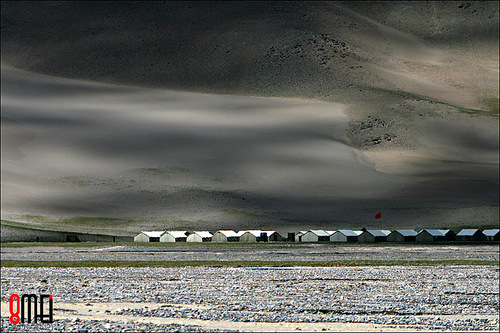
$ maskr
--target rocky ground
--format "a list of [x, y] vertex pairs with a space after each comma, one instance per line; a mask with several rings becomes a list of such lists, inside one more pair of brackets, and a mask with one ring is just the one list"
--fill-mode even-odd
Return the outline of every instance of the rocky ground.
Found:
[[[307, 267], [277, 268], [221, 267], [143, 268], [2, 268], [2, 331], [12, 331], [65, 329], [77, 331], [154, 330], [169, 331], [173, 330], [200, 331], [229, 328], [246, 331], [259, 330], [288, 330], [292, 327], [305, 330], [334, 330], [350, 328], [356, 330], [390, 329], [435, 330], [498, 330], [499, 298], [498, 267], [458, 266], [428, 267], [393, 267]], [[55, 324], [12, 326], [7, 320], [8, 297], [13, 293], [49, 293], [54, 294]]]
[[10, 324], [7, 317], [2, 317], [2, 330], [10, 332], [24, 332], [28, 331], [47, 332], [106, 332], [110, 331], [117, 332], [173, 332], [214, 332], [219, 330], [204, 329], [196, 325], [166, 324], [138, 323], [132, 321], [124, 322], [119, 322], [107, 320], [81, 320], [76, 318], [72, 320], [61, 319], [57, 320], [50, 324], [20, 324], [16, 326]]

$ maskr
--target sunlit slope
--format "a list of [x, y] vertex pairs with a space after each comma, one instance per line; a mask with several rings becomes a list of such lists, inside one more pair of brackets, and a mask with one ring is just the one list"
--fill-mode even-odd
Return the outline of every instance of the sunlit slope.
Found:
[[122, 84], [173, 88], [185, 90], [225, 93], [338, 99], [340, 92], [364, 94], [373, 89], [392, 89], [406, 91], [469, 108], [487, 108], [483, 98], [498, 97], [498, 59], [499, 5], [497, 0], [465, 3], [449, 2], [271, 2], [32, 2], [2, 1], [2, 63], [22, 69], [59, 76]]

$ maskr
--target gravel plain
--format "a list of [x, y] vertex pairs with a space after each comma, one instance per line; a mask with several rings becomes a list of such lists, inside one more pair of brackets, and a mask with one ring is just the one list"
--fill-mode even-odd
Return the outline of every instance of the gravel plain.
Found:
[[394, 243], [356, 244], [322, 243], [218, 243], [160, 243], [145, 246], [132, 243], [125, 245], [102, 245], [69, 247], [63, 246], [40, 246], [39, 242], [36, 246], [10, 247], [1, 247], [1, 260], [62, 261], [95, 260], [138, 261], [179, 261], [202, 260], [231, 261], [243, 260], [248, 261], [326, 261], [349, 260], [500, 260], [498, 244], [480, 245], [454, 244], [398, 244]]
[[[426, 267], [401, 266], [321, 267], [218, 267], [202, 266], [173, 268], [127, 268], [123, 267], [105, 268], [2, 268], [2, 331], [71, 331], [90, 332], [113, 331], [211, 331], [232, 329], [246, 331], [259, 327], [259, 330], [294, 330], [282, 323], [293, 323], [295, 330], [319, 331], [338, 330], [414, 330], [499, 331], [499, 270], [497, 266], [448, 266]], [[54, 294], [55, 324], [11, 325], [8, 321], [8, 297], [13, 293], [49, 293]], [[264, 326], [247, 326], [260, 324]]]

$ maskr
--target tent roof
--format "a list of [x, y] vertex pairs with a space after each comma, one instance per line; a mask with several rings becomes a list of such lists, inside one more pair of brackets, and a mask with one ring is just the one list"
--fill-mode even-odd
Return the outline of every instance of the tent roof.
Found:
[[342, 229], [337, 231], [343, 234], [343, 235], [351, 237], [351, 236], [355, 236], [356, 237], [360, 235], [361, 235], [362, 231], [356, 230], [350, 230]]
[[142, 233], [146, 235], [148, 237], [160, 237], [166, 232], [164, 231], [142, 231]]
[[401, 229], [399, 230], [395, 230], [395, 232], [397, 232], [401, 234], [401, 235], [406, 237], [407, 236], [416, 236], [417, 234], [418, 233], [414, 230], [410, 229]]
[[390, 235], [391, 231], [389, 230], [365, 230], [369, 233], [376, 237], [385, 237], [389, 235]]
[[217, 231], [227, 237], [239, 237], [241, 236], [241, 232], [236, 233], [235, 231], [231, 230], [219, 230]]
[[171, 235], [175, 238], [180, 238], [187, 237], [187, 232], [185, 231], [166, 231], [167, 233]]
[[483, 234], [486, 236], [494, 236], [500, 232], [500, 229], [485, 229], [487, 230], [483, 230]]
[[463, 229], [456, 235], [459, 236], [472, 236], [477, 232], [480, 230], [478, 229]]
[[196, 234], [203, 238], [212, 238], [213, 235], [210, 232], [206, 231], [194, 231], [193, 234]]
[[314, 234], [319, 237], [324, 236], [328, 236], [328, 237], [331, 235], [323, 230], [310, 230], [307, 232], [312, 232]]
[[443, 236], [443, 238], [446, 234], [445, 231], [447, 230], [430, 229], [425, 229], [420, 232], [427, 231], [430, 235], [435, 236]]

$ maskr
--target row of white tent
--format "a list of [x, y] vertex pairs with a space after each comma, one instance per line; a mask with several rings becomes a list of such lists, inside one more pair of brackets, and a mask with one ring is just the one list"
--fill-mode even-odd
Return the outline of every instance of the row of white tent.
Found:
[[388, 230], [368, 230], [364, 228], [361, 230], [354, 230], [344, 229], [332, 231], [322, 230], [316, 230], [300, 231], [295, 237], [295, 242], [419, 242], [423, 243], [447, 241], [499, 241], [500, 229], [488, 229], [482, 231], [478, 229], [462, 229], [459, 233], [455, 234], [452, 230], [444, 229], [423, 229], [418, 231], [410, 229]]
[[135, 242], [249, 242], [272, 241], [283, 241], [285, 240], [277, 231], [245, 230], [237, 232], [231, 230], [219, 230], [213, 234], [208, 231], [195, 231], [191, 233], [186, 231], [143, 231], [133, 238]]
[[291, 232], [286, 239], [276, 231], [246, 230], [236, 232], [232, 230], [219, 230], [213, 234], [208, 231], [195, 231], [191, 233], [187, 231], [143, 231], [133, 238], [135, 242], [267, 242], [280, 241], [309, 242], [420, 242], [424, 243], [442, 241], [499, 241], [500, 229], [488, 229], [482, 231], [478, 229], [463, 229], [456, 235], [452, 230], [442, 229], [425, 229], [417, 231], [409, 229], [389, 231], [391, 230], [368, 230], [364, 228], [361, 230], [353, 230], [345, 229], [328, 231], [324, 230], [315, 230], [301, 231], [296, 234]]
[[424, 243], [446, 241], [477, 241], [498, 240], [499, 230], [497, 229], [484, 230], [483, 232], [478, 229], [464, 229], [456, 235], [452, 230], [444, 229], [423, 229], [418, 232], [412, 229], [386, 230], [368, 230], [363, 228], [362, 230], [337, 230], [333, 231], [317, 230], [301, 231], [295, 237], [296, 242], [382, 242], [419, 242]]

